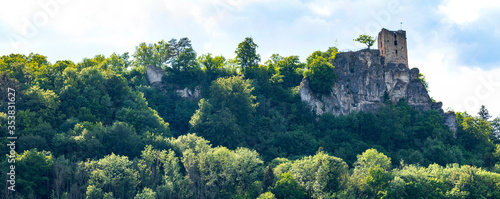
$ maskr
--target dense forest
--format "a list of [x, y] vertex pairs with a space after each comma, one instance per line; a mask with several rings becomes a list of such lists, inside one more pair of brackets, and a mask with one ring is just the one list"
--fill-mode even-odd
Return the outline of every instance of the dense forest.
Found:
[[[389, 100], [376, 112], [356, 112], [343, 116], [327, 114], [317, 115], [301, 101], [298, 90], [303, 77], [311, 81], [311, 88], [320, 93], [328, 93], [335, 77], [331, 63], [338, 51], [336, 47], [314, 52], [302, 63], [297, 56], [283, 56], [276, 54], [262, 64], [253, 39], [248, 37], [236, 47], [234, 59], [209, 54], [197, 55], [189, 39], [183, 38], [149, 44], [140, 43], [132, 55], [128, 53], [96, 56], [77, 63], [67, 60], [50, 63], [45, 56], [33, 53], [28, 55], [12, 54], [0, 57], [0, 115], [1, 153], [5, 155], [0, 164], [3, 179], [9, 179], [10, 165], [15, 165], [15, 192], [9, 191], [10, 181], [2, 183], [1, 198], [152, 198], [432, 198], [500, 198], [500, 117], [492, 118], [484, 105], [476, 116], [463, 112], [456, 113], [458, 128], [455, 138], [437, 111], [416, 111], [403, 100], [395, 104]], [[160, 68], [166, 73], [160, 84], [151, 87], [146, 72], [148, 64]], [[177, 91], [184, 89], [200, 91], [200, 97], [181, 97]], [[15, 125], [15, 154], [11, 153], [9, 134]], [[15, 105], [10, 94], [15, 91]]]

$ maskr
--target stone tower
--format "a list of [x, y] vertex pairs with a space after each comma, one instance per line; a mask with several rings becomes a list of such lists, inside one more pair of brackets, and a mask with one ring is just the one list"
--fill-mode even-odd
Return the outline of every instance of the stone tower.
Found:
[[393, 63], [397, 64], [401, 63], [406, 65], [406, 67], [410, 67], [408, 65], [407, 50], [406, 31], [402, 30], [394, 31], [390, 31], [384, 28], [378, 33], [378, 47], [381, 56], [385, 57], [385, 63]]

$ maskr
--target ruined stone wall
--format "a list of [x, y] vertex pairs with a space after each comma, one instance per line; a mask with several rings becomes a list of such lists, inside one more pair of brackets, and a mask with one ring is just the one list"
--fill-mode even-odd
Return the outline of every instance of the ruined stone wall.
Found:
[[381, 56], [385, 57], [385, 63], [405, 64], [408, 67], [406, 31], [401, 30], [395, 31], [390, 31], [386, 29], [382, 29], [379, 33], [378, 38], [378, 47]]
[[456, 132], [456, 122], [454, 113], [444, 113], [441, 103], [432, 102], [425, 87], [418, 78], [419, 71], [417, 68], [409, 69], [405, 64], [399, 63], [386, 63], [378, 50], [369, 50], [365, 49], [357, 52], [344, 52], [338, 53], [332, 63], [335, 67], [336, 79], [329, 95], [323, 95], [315, 93], [310, 89], [308, 80], [304, 79], [301, 83], [299, 92], [302, 100], [315, 110], [317, 114], [330, 113], [337, 115], [346, 115], [352, 112], [364, 111], [367, 112], [374, 112], [384, 105], [384, 96], [386, 93], [391, 101], [395, 103], [402, 99], [415, 109], [425, 111], [433, 109], [438, 111], [444, 118], [443, 123], [450, 127], [452, 131]]

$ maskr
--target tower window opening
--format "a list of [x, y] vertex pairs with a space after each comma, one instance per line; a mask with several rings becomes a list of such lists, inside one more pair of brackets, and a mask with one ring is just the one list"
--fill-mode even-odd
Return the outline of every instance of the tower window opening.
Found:
[[397, 49], [395, 52], [396, 56], [398, 53]]
[[394, 45], [397, 45], [397, 40], [395, 40], [394, 43]]

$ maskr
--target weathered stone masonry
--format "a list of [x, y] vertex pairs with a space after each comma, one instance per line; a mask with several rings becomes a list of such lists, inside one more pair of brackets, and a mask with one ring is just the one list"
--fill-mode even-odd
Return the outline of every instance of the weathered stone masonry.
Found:
[[[330, 113], [337, 115], [346, 115], [354, 111], [374, 112], [384, 105], [384, 94], [387, 93], [390, 100], [395, 103], [402, 99], [415, 109], [424, 111], [432, 109], [439, 111], [444, 119], [444, 124], [448, 126], [456, 134], [457, 125], [454, 112], [444, 113], [441, 102], [432, 102], [425, 87], [418, 78], [419, 72], [418, 68], [409, 69], [407, 60], [406, 43], [406, 35], [405, 31], [389, 31], [383, 28], [379, 35], [379, 50], [370, 50], [366, 49], [354, 52], [344, 52], [338, 53], [332, 63], [335, 67], [336, 79], [331, 91], [330, 95], [322, 95], [315, 93], [309, 88], [307, 78], [301, 82], [300, 91], [301, 99], [309, 105], [315, 110], [317, 114]], [[397, 40], [397, 44], [393, 43]]]
[[401, 63], [406, 65], [408, 67], [408, 63], [406, 35], [406, 31], [401, 30], [395, 31], [390, 31], [384, 28], [379, 32], [378, 37], [378, 48], [380, 52], [380, 56], [385, 57], [385, 63], [393, 63], [397, 64]]

